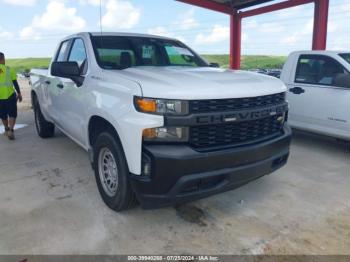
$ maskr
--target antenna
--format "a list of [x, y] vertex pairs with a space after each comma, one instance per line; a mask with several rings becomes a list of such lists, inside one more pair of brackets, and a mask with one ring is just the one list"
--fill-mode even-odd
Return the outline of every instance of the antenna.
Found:
[[99, 12], [100, 24], [100, 32], [102, 38], [102, 30], [103, 32], [102, 23], [102, 0], [100, 0]]
[[99, 12], [100, 26], [100, 44], [101, 52], [100, 56], [103, 57], [103, 33], [102, 18], [102, 0], [100, 0]]

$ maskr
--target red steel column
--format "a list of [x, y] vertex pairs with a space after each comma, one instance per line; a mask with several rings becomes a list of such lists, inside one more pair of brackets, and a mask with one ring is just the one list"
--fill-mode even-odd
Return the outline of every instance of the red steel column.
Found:
[[329, 4], [329, 0], [315, 0], [315, 4], [314, 23], [313, 42], [312, 47], [313, 50], [324, 50], [326, 49], [327, 41], [327, 34], [328, 16]]
[[230, 68], [233, 69], [240, 69], [241, 51], [241, 18], [236, 10], [233, 10], [233, 12], [230, 16]]

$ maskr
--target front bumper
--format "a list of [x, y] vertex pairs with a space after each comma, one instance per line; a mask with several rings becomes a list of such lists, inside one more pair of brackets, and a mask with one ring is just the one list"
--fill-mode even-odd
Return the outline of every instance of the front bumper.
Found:
[[190, 147], [185, 145], [145, 145], [143, 151], [151, 159], [151, 175], [148, 177], [144, 176], [130, 175], [132, 186], [140, 203], [143, 208], [156, 208], [174, 205], [190, 201], [233, 189], [274, 171], [286, 164], [289, 154], [289, 148], [291, 140], [291, 130], [286, 124], [284, 127], [284, 135], [258, 144], [251, 145], [217, 151], [211, 152], [197, 152]]

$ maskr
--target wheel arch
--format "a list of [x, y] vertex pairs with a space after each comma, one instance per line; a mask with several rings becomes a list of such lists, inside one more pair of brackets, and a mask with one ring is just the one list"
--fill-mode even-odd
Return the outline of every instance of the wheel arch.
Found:
[[[107, 131], [111, 133], [117, 140], [125, 157], [127, 164], [130, 170], [130, 164], [126, 153], [124, 147], [120, 134], [115, 126], [116, 125], [113, 125], [111, 121], [110, 121], [104, 117], [97, 115], [92, 115], [89, 120], [88, 127], [88, 139], [89, 147], [92, 149], [98, 137], [102, 132]], [[94, 152], [91, 151], [92, 155], [90, 155], [90, 158], [92, 161]]]
[[92, 147], [96, 141], [99, 134], [104, 131], [108, 131], [115, 135], [117, 139], [121, 142], [120, 137], [117, 130], [112, 123], [105, 118], [98, 115], [94, 115], [90, 117], [88, 125], [88, 133], [89, 145]]
[[32, 109], [34, 106], [34, 99], [37, 99], [37, 95], [35, 91], [32, 89], [31, 92], [31, 101]]

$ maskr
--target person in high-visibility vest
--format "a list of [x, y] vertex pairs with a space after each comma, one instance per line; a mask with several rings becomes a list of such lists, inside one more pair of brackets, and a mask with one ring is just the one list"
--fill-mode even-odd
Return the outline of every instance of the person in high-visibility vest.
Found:
[[14, 131], [14, 127], [16, 122], [17, 114], [17, 101], [22, 102], [22, 97], [19, 86], [17, 81], [17, 77], [16, 72], [9, 67], [5, 65], [5, 55], [0, 52], [0, 117], [4, 126], [5, 130], [5, 135], [11, 140], [15, 140]]

